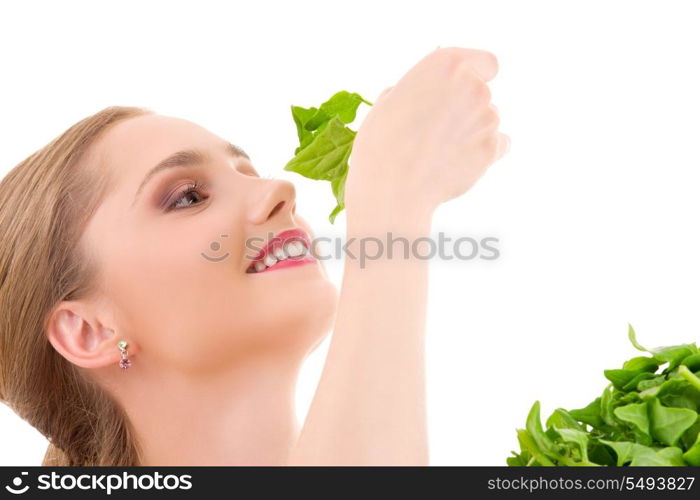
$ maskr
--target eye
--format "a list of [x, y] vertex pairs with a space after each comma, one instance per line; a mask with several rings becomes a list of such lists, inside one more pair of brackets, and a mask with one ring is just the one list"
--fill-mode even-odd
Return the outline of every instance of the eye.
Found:
[[[207, 199], [202, 197], [200, 191], [204, 189], [207, 185], [195, 181], [195, 182], [187, 186], [187, 188], [179, 191], [174, 201], [167, 206], [167, 210], [177, 210], [193, 206], [201, 203], [202, 199]], [[195, 202], [191, 201], [194, 194]]]

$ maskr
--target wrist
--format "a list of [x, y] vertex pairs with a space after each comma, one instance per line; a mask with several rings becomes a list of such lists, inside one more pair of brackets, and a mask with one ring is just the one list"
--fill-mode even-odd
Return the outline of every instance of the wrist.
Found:
[[382, 237], [390, 232], [395, 235], [410, 237], [427, 236], [430, 232], [434, 210], [426, 206], [408, 203], [392, 203], [385, 200], [380, 203], [366, 204], [359, 206], [346, 206], [347, 224], [347, 231], [349, 236], [369, 236]]

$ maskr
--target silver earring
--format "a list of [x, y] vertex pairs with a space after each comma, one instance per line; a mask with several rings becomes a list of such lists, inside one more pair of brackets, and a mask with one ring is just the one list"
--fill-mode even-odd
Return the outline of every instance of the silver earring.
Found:
[[121, 369], [127, 369], [131, 366], [131, 362], [128, 358], [127, 348], [128, 344], [126, 341], [122, 340], [116, 345], [120, 350], [122, 359], [118, 362]]

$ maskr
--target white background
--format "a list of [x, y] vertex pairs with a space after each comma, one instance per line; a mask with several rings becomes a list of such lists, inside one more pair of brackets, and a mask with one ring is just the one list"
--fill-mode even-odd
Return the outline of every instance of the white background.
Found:
[[[281, 170], [298, 145], [289, 105], [316, 106], [340, 89], [359, 93], [371, 101], [437, 45], [487, 49], [498, 56], [501, 71], [489, 85], [501, 116], [501, 129], [513, 139], [510, 154], [494, 164], [474, 189], [438, 208], [432, 229], [453, 235], [498, 236], [501, 258], [496, 261], [432, 261], [427, 339], [429, 433], [432, 465], [501, 465], [517, 445], [516, 434], [534, 400], [541, 400], [545, 418], [555, 407], [583, 407], [601, 392], [606, 382], [601, 372], [637, 354], [627, 340], [627, 321], [635, 325], [640, 343], [651, 346], [697, 341], [700, 268], [699, 196], [700, 75], [697, 62], [700, 32], [692, 2], [597, 1], [573, 2], [542, 1], [318, 2], [120, 1], [116, 2], [5, 2], [0, 9], [0, 169], [2, 174], [77, 121], [109, 105], [138, 105], [193, 121], [245, 148], [260, 174], [289, 179], [297, 185], [298, 209], [320, 235], [344, 235], [344, 211], [332, 227], [326, 217], [335, 204], [328, 184]], [[47, 445], [44, 438], [3, 405], [0, 409], [0, 465], [38, 465]], [[300, 378], [298, 413], [303, 420], [327, 351], [326, 341], [309, 360]], [[340, 285], [342, 262], [328, 262], [330, 276]], [[356, 129], [367, 110], [364, 104], [352, 128]]]

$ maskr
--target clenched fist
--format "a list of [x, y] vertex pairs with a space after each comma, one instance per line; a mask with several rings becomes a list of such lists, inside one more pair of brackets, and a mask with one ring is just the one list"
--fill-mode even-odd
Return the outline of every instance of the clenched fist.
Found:
[[348, 220], [357, 217], [381, 217], [389, 210], [390, 220], [395, 220], [402, 211], [411, 214], [431, 214], [439, 204], [463, 194], [478, 180], [487, 168], [508, 150], [510, 139], [498, 131], [500, 121], [497, 110], [491, 103], [491, 93], [487, 83], [496, 76], [498, 69], [497, 58], [489, 52], [456, 47], [437, 49], [422, 59], [401, 78], [399, 82], [382, 93], [371, 108], [356, 135], [350, 159], [344, 194]]

